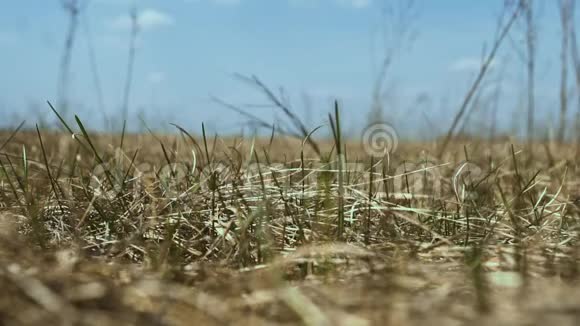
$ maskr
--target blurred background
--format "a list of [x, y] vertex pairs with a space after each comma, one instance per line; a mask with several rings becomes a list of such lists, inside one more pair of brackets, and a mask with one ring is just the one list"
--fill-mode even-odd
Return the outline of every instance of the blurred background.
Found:
[[576, 34], [579, 22], [575, 0], [474, 1], [454, 0], [167, 0], [3, 0], [0, 12], [0, 125], [5, 128], [27, 121], [27, 125], [58, 126], [57, 122], [46, 101], [69, 118], [79, 115], [92, 130], [119, 131], [124, 118], [130, 131], [175, 130], [168, 124], [173, 122], [197, 132], [204, 121], [209, 131], [225, 135], [259, 131], [251, 121], [256, 116], [283, 129], [287, 119], [267, 91], [298, 116], [311, 128], [327, 123], [334, 99], [339, 101], [346, 135], [358, 137], [361, 130], [374, 121], [384, 121], [394, 126], [403, 138], [428, 139], [450, 133], [494, 137], [505, 134], [527, 137], [552, 137], [559, 140], [578, 139], [580, 108], [580, 62]]

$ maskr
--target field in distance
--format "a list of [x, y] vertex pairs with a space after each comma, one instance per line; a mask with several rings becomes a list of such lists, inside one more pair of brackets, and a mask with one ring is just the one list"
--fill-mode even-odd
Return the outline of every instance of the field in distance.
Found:
[[0, 297], [0, 319], [7, 325], [73, 324], [86, 325], [298, 324], [313, 325], [542, 325], [550, 323], [577, 325], [580, 314], [578, 247], [579, 195], [578, 144], [528, 143], [503, 139], [487, 140], [466, 137], [452, 141], [440, 156], [441, 142], [401, 142], [380, 156], [361, 140], [306, 140], [277, 136], [270, 138], [192, 136], [184, 132], [173, 135], [122, 135], [24, 131], [14, 133], [0, 132], [0, 284], [5, 294]]

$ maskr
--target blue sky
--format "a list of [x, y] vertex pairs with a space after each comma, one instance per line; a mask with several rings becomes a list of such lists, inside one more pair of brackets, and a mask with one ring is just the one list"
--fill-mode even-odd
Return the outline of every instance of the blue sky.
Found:
[[[234, 104], [265, 103], [261, 94], [232, 77], [232, 73], [255, 74], [274, 89], [283, 88], [295, 107], [313, 127], [324, 122], [333, 98], [340, 98], [347, 127], [354, 130], [363, 126], [368, 111], [376, 64], [377, 33], [380, 23], [381, 0], [138, 0], [137, 4], [141, 29], [136, 57], [134, 82], [130, 112], [135, 115], [144, 111], [145, 120], [154, 128], [163, 128], [170, 121], [198, 130], [202, 120], [213, 130], [225, 133], [238, 131], [244, 119], [210, 101], [213, 95]], [[418, 0], [416, 4], [417, 17], [413, 20], [417, 35], [395, 59], [388, 79], [387, 118], [401, 129], [429, 130], [425, 117], [431, 119], [442, 129], [446, 128], [477, 68], [484, 44], [492, 40], [502, 0]], [[34, 123], [38, 110], [49, 116], [45, 100], [56, 101], [60, 62], [68, 19], [57, 0], [2, 0], [4, 9], [0, 11], [0, 90], [0, 111], [7, 122], [22, 116]], [[94, 47], [108, 115], [118, 117], [125, 77], [129, 36], [128, 12], [134, 0], [92, 0], [83, 14], [73, 54], [70, 95], [76, 113], [96, 126], [101, 125], [87, 46]], [[543, 0], [539, 23], [538, 104], [545, 115], [557, 108], [560, 27], [555, 1]], [[512, 119], [524, 80], [523, 67], [513, 49], [523, 33], [521, 26], [513, 29], [512, 42], [505, 43], [492, 72], [491, 79], [503, 69], [504, 99], [500, 107], [502, 119]], [[270, 109], [254, 108], [253, 113], [270, 120], [276, 119]], [[306, 115], [303, 103], [307, 95], [314, 108]], [[420, 107], [413, 107], [418, 95], [425, 99]]]

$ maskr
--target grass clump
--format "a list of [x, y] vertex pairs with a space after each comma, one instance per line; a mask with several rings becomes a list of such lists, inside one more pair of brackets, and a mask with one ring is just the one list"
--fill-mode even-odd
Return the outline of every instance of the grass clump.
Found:
[[144, 134], [119, 136], [120, 148], [112, 147], [110, 135], [91, 134], [77, 116], [77, 131], [60, 117], [68, 134], [37, 129], [35, 133], [20, 130], [0, 135], [1, 152], [0, 165], [0, 285], [5, 291], [0, 300], [0, 317], [7, 324], [173, 324], [252, 324], [363, 325], [378, 324], [411, 325], [461, 323], [533, 324], [575, 318], [572, 312], [580, 303], [572, 291], [578, 290], [577, 235], [579, 212], [575, 188], [579, 178], [571, 145], [562, 144], [549, 161], [536, 153], [518, 150], [524, 144], [489, 144], [479, 140], [453, 140], [438, 160], [427, 155], [440, 144], [403, 142], [396, 153], [380, 158], [366, 155], [363, 146], [342, 137], [338, 105], [330, 118], [333, 140], [318, 141], [296, 120], [299, 138], [273, 135], [269, 139], [209, 138], [204, 129], [200, 138], [176, 125], [179, 135]]

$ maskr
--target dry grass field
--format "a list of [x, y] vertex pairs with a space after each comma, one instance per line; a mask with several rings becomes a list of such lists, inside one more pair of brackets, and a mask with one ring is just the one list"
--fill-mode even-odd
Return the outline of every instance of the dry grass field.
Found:
[[339, 138], [313, 143], [282, 137], [248, 138], [193, 137], [185, 132], [168, 135], [126, 135], [88, 134], [80, 122], [77, 133], [32, 130], [1, 133], [0, 214], [0, 319], [3, 325], [284, 325], [546, 325], [577, 325], [580, 321], [579, 275], [578, 270], [579, 175], [575, 144], [531, 143], [469, 139], [454, 140], [439, 159], [435, 156], [441, 143], [401, 143], [393, 153], [378, 159], [365, 154], [364, 144]]
[[[580, 56], [574, 0], [444, 1], [241, 1], [101, 1], [61, 0], [54, 3], [15, 1], [6, 6], [0, 38], [7, 59], [1, 61], [6, 90], [0, 99], [1, 126], [12, 126], [8, 121], [36, 120], [36, 129], [25, 121], [17, 128], [0, 130], [0, 326], [49, 325], [332, 325], [350, 326], [385, 325], [580, 325]], [[221, 136], [202, 131], [195, 133], [160, 120], [195, 120], [209, 121], [214, 130], [252, 130], [257, 135]], [[51, 112], [35, 104], [56, 90]], [[400, 134], [433, 141], [405, 141], [387, 121], [401, 123]], [[54, 51], [59, 29], [64, 32], [60, 55]], [[287, 86], [271, 88], [258, 74]], [[162, 124], [164, 134], [150, 130], [148, 123]], [[321, 111], [332, 99], [334, 111], [327, 116]], [[230, 77], [248, 89], [227, 86]], [[90, 115], [90, 124], [76, 114]]]

